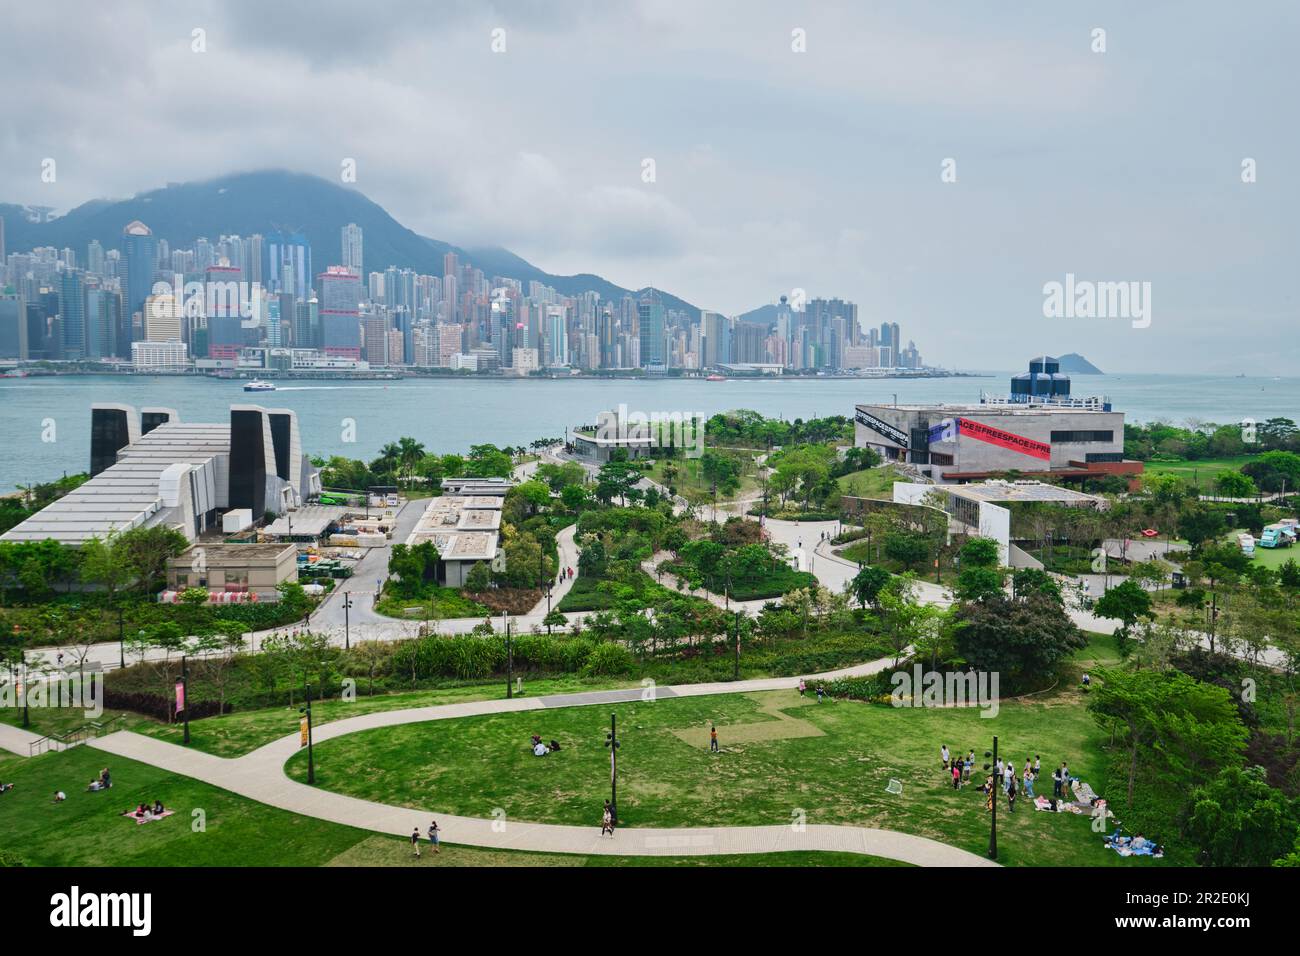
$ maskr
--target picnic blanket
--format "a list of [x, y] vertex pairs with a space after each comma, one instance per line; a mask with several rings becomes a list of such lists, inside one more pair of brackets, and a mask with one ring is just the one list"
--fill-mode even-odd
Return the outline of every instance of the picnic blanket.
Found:
[[1113, 850], [1122, 857], [1137, 856], [1150, 856], [1154, 858], [1163, 858], [1164, 854], [1163, 849], [1152, 840], [1145, 840], [1143, 845], [1136, 847], [1132, 845], [1133, 838], [1120, 835], [1118, 828], [1115, 832], [1105, 837], [1104, 847]]
[[151, 815], [148, 817], [139, 817], [135, 816], [136, 808], [131, 808], [122, 815], [134, 821], [138, 825], [156, 821], [175, 814], [175, 810], [166, 810], [160, 814]]
[[1089, 804], [1094, 800], [1099, 798], [1090, 785], [1083, 781], [1076, 778], [1072, 781], [1072, 789], [1077, 800]]

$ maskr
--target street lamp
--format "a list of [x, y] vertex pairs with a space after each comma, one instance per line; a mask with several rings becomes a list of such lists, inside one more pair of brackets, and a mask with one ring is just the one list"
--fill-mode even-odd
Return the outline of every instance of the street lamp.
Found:
[[616, 823], [618, 819], [616, 807], [617, 763], [616, 757], [620, 744], [616, 735], [616, 714], [611, 713], [610, 729], [605, 744], [610, 750], [611, 772], [611, 798], [610, 802], [611, 820]]
[[125, 669], [124, 650], [124, 629], [123, 610], [119, 601], [117, 606], [117, 610], [119, 630], [119, 649], [120, 655], [119, 664], [120, 668]]
[[21, 655], [23, 699], [23, 719], [22, 726], [25, 728], [29, 727], [29, 721], [28, 700], [30, 693], [26, 659], [25, 652], [25, 647], [20, 650]]
[[309, 685], [304, 679], [304, 698], [305, 706], [299, 710], [305, 717], [307, 732], [308, 766], [307, 784], [315, 784], [312, 718], [310, 691]]
[[183, 745], [190, 745], [189, 710], [187, 656], [182, 654], [181, 703], [184, 715], [184, 722]]
[[353, 604], [350, 593], [345, 591], [344, 594], [343, 608], [345, 613], [345, 650], [350, 650], [350, 631], [349, 612]]
[[741, 626], [740, 621], [741, 613], [737, 611], [734, 618], [735, 628], [735, 650], [733, 670], [733, 680], [739, 680], [739, 666], [741, 646]]

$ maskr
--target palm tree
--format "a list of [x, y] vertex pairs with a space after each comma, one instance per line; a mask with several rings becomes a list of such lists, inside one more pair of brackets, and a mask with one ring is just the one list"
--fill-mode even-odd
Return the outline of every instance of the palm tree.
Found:
[[415, 467], [425, 455], [425, 447], [413, 438], [407, 437], [400, 437], [397, 446], [397, 458], [403, 477], [409, 479]]

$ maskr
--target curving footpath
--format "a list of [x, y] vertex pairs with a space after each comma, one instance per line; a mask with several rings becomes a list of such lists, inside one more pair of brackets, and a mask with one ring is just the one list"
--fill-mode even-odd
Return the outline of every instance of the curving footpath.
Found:
[[[299, 749], [298, 733], [290, 734], [238, 758], [223, 758], [122, 730], [87, 742], [87, 746], [202, 781], [261, 803], [306, 816], [404, 838], [417, 826], [422, 834], [430, 819], [437, 819], [447, 843], [507, 850], [613, 856], [719, 855], [801, 851], [833, 851], [866, 854], [923, 866], [996, 866], [984, 857], [923, 837], [887, 830], [849, 826], [810, 824], [799, 830], [789, 825], [662, 829], [622, 828], [612, 838], [600, 836], [597, 818], [590, 827], [514, 822], [502, 816], [489, 819], [455, 816], [431, 810], [397, 807], [326, 791], [293, 781], [284, 774], [284, 765]], [[498, 713], [639, 701], [647, 691], [632, 689], [504, 700], [490, 700], [372, 713], [326, 723], [313, 730], [316, 743], [375, 728]], [[656, 698], [688, 697], [796, 688], [799, 677], [654, 688]], [[885, 659], [815, 676], [814, 680], [866, 675], [886, 668], [891, 661]]]

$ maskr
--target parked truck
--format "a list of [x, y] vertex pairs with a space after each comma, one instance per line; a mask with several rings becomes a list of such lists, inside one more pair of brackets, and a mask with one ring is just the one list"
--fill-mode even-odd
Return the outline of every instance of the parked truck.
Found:
[[1249, 556], [1253, 556], [1255, 552], [1255, 540], [1253, 536], [1248, 533], [1242, 533], [1237, 536], [1238, 544], [1243, 554]]
[[1259, 540], [1259, 546], [1266, 548], [1280, 548], [1289, 547], [1297, 541], [1297, 530], [1295, 524], [1283, 521], [1265, 526]]

